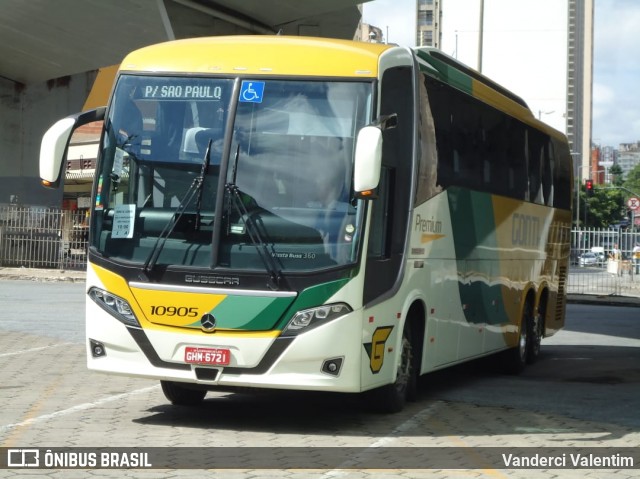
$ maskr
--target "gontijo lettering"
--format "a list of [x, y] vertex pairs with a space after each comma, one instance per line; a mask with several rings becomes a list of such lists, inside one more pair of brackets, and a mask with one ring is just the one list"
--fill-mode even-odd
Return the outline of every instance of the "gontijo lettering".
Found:
[[512, 220], [512, 244], [519, 246], [534, 246], [540, 243], [540, 226], [541, 222], [539, 217], [515, 213]]

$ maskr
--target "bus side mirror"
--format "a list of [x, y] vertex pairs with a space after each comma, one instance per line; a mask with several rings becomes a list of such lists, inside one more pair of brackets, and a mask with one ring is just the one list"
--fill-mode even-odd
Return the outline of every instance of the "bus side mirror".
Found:
[[364, 126], [358, 133], [356, 142], [354, 166], [354, 190], [356, 198], [366, 199], [370, 199], [374, 198], [374, 191], [377, 187], [380, 179], [382, 148], [382, 131], [377, 126]]
[[105, 108], [102, 107], [97, 109], [70, 116], [62, 119], [58, 121], [47, 130], [42, 139], [40, 151], [39, 165], [40, 177], [44, 186], [55, 188], [59, 186], [63, 163], [66, 155], [71, 136], [76, 129], [81, 126], [96, 121], [104, 120]]

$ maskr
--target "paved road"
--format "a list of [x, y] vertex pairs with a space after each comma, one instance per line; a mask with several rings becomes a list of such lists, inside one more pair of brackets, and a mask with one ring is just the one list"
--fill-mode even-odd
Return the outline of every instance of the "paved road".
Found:
[[[419, 399], [397, 415], [370, 414], [356, 397], [327, 394], [283, 392], [260, 394], [209, 394], [201, 406], [194, 408], [170, 407], [155, 381], [100, 375], [86, 370], [83, 338], [84, 284], [0, 280], [0, 447], [198, 447], [202, 446], [261, 447], [435, 447], [439, 448], [516, 447], [640, 447], [640, 412], [637, 406], [640, 381], [640, 334], [638, 308], [569, 304], [567, 329], [544, 341], [542, 360], [517, 377], [496, 373], [495, 361], [484, 360], [429, 375], [421, 379]], [[305, 478], [351, 477], [355, 478], [536, 477], [637, 477], [637, 470], [513, 470], [492, 468], [471, 452], [465, 461], [478, 461], [473, 470], [442, 471], [396, 469], [374, 470], [343, 470], [337, 465], [331, 470], [220, 470], [207, 472], [207, 477], [228, 478], [288, 477]], [[91, 470], [90, 477], [194, 477], [194, 470], [114, 470]], [[26, 476], [51, 477], [51, 471], [0, 470], [0, 477]], [[87, 477], [87, 471], [67, 470], [62, 477]]]

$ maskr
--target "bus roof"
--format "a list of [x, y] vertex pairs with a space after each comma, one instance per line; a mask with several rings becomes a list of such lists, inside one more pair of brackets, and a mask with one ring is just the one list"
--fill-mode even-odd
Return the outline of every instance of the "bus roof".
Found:
[[[120, 66], [120, 72], [135, 72], [193, 74], [266, 75], [290, 75], [353, 78], [377, 78], [380, 58], [388, 50], [399, 49], [397, 45], [324, 38], [271, 35], [204, 37], [171, 41], [145, 47], [132, 52], [126, 56]], [[438, 50], [430, 48], [413, 48], [420, 67], [424, 72], [446, 83], [554, 136], [561, 134], [535, 118], [525, 102], [518, 96], [484, 76]], [[103, 85], [112, 84], [116, 73], [114, 67], [100, 71], [99, 76], [108, 77], [98, 89], [95, 85], [84, 109], [106, 104], [109, 89]]]
[[309, 37], [250, 35], [252, 36], [227, 36], [196, 38], [167, 42], [143, 48], [130, 53], [121, 64], [121, 71], [140, 72], [161, 72], [206, 74], [299, 75], [338, 77], [375, 78], [378, 71], [378, 60], [381, 53], [392, 47], [391, 45]]
[[421, 70], [429, 75], [482, 101], [552, 136], [562, 136], [562, 133], [542, 122], [537, 120], [524, 100], [514, 93], [485, 76], [453, 58], [434, 48], [416, 48], [415, 50]]

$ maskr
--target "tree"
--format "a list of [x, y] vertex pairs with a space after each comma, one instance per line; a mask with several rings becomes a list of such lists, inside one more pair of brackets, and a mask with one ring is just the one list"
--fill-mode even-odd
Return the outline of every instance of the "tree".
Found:
[[606, 189], [594, 187], [593, 196], [588, 197], [584, 190], [580, 190], [580, 199], [581, 205], [580, 209], [581, 217], [579, 220], [582, 226], [598, 228], [606, 228], [624, 218], [626, 214], [626, 207], [625, 203], [627, 194], [622, 189]]
[[[640, 162], [631, 170], [628, 173], [623, 184], [624, 187], [632, 192], [637, 193], [635, 194], [640, 194]], [[618, 166], [617, 164], [613, 166]]]
[[615, 164], [609, 169], [609, 173], [611, 178], [611, 184], [615, 186], [622, 186], [624, 182], [623, 172], [621, 167], [617, 164]]

